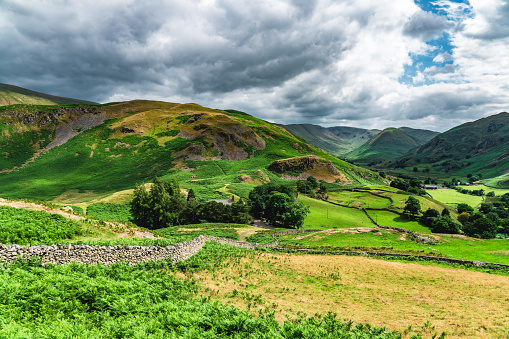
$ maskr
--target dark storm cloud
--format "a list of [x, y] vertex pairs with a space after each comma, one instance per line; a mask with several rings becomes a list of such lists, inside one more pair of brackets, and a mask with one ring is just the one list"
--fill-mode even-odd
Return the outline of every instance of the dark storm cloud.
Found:
[[[108, 97], [115, 84], [130, 84], [143, 85], [168, 83], [185, 94], [207, 92], [223, 93], [244, 88], [277, 86], [303, 72], [328, 65], [341, 51], [341, 42], [344, 38], [339, 31], [317, 33], [310, 30], [298, 30], [299, 26], [306, 25], [302, 21], [312, 15], [315, 3], [311, 1], [294, 1], [282, 9], [287, 13], [278, 13], [278, 7], [269, 15], [263, 11], [257, 15], [255, 11], [247, 11], [244, 5], [226, 1], [219, 1], [216, 11], [195, 16], [190, 11], [197, 9], [179, 6], [179, 1], [169, 2], [165, 1], [133, 2], [126, 6], [107, 6], [110, 12], [103, 13], [85, 8], [80, 15], [76, 6], [62, 11], [43, 10], [19, 5], [13, 2], [3, 1], [2, 5], [7, 9], [14, 39], [4, 34], [0, 37], [3, 46], [7, 46], [0, 69], [3, 79], [42, 78], [48, 74], [64, 83], [63, 88], [69, 88], [62, 94], [74, 96], [86, 94], [89, 99], [101, 101]], [[254, 16], [256, 20], [250, 20], [249, 16]]]
[[[454, 115], [454, 106], [461, 115], [465, 110], [482, 110], [482, 100], [471, 99], [471, 104], [453, 96], [458, 87], [452, 82], [465, 75], [465, 65], [482, 65], [468, 62], [478, 54], [476, 50], [468, 46], [436, 59], [438, 63], [453, 58], [454, 66], [430, 67], [421, 73], [438, 80], [436, 93], [444, 92], [443, 96], [428, 96], [427, 87], [417, 88], [398, 81], [411, 61], [408, 55], [428, 53], [424, 42], [449, 31], [452, 36], [463, 28], [439, 16], [421, 11], [412, 0], [262, 0], [258, 1], [240, 0], [150, 0], [146, 1], [128, 0], [0, 0], [0, 82], [7, 83], [51, 94], [102, 102], [141, 98], [183, 102], [196, 102], [206, 106], [244, 110], [264, 119], [280, 122], [304, 122], [332, 124], [336, 121], [350, 121], [358, 126], [381, 120], [396, 121], [400, 116], [411, 120], [439, 114]], [[505, 21], [495, 19], [489, 29], [475, 34], [492, 34]], [[490, 78], [491, 93], [498, 93]], [[503, 80], [505, 70], [495, 72]], [[498, 95], [497, 103], [501, 103], [506, 96]], [[453, 79], [446, 87], [438, 83]]]

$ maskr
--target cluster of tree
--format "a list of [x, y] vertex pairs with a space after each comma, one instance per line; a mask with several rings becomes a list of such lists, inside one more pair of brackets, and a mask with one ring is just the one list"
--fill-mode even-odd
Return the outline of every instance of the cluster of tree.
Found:
[[[485, 195], [485, 191], [484, 189], [472, 190], [465, 189], [457, 186], [453, 188], [460, 193], [465, 194], [473, 195], [478, 196], [483, 196]], [[490, 196], [494, 196], [494, 192], [489, 192]]]
[[509, 207], [509, 194], [507, 194], [505, 200], [491, 204], [486, 203], [482, 203], [479, 208], [479, 212], [475, 212], [474, 208], [464, 203], [458, 204], [457, 211], [459, 214], [457, 219], [460, 223], [454, 222], [451, 218], [448, 210], [444, 209], [441, 214], [436, 209], [429, 209], [423, 213], [422, 220], [425, 225], [429, 227], [432, 232], [439, 233], [453, 233], [451, 234], [463, 233], [468, 236], [487, 239], [494, 238], [499, 234], [504, 234], [509, 237], [509, 212], [506, 207]]
[[426, 191], [421, 188], [422, 186], [422, 182], [416, 178], [409, 178], [408, 180], [403, 178], [395, 178], [395, 179], [391, 181], [390, 186], [413, 194], [421, 195], [425, 195]]
[[231, 205], [226, 205], [213, 201], [202, 201], [196, 198], [194, 192], [190, 190], [187, 200], [181, 192], [178, 182], [174, 179], [171, 183], [159, 178], [155, 178], [149, 193], [143, 185], [135, 188], [133, 200], [130, 203], [130, 211], [132, 220], [136, 225], [150, 229], [157, 229], [175, 225], [192, 224], [206, 222], [245, 223], [249, 222], [251, 218], [249, 214], [249, 206], [241, 200], [235, 202]]
[[432, 232], [436, 233], [457, 234], [461, 232], [461, 225], [456, 222], [451, 218], [449, 209], [443, 209], [442, 213], [435, 209], [427, 209], [423, 214], [421, 219], [424, 224], [429, 227]]
[[295, 201], [295, 196], [294, 189], [289, 186], [272, 183], [268, 183], [256, 187], [250, 192], [249, 197], [251, 205], [251, 211], [256, 217], [264, 218], [270, 222], [282, 227], [291, 227], [300, 228], [303, 224], [305, 218], [309, 212], [309, 208], [304, 206], [300, 203]]
[[301, 193], [307, 194], [313, 197], [316, 193], [320, 194], [324, 194], [328, 191], [327, 187], [323, 182], [319, 183], [318, 182], [315, 177], [311, 176], [310, 176], [305, 180], [298, 180], [296, 184], [297, 188], [297, 191]]

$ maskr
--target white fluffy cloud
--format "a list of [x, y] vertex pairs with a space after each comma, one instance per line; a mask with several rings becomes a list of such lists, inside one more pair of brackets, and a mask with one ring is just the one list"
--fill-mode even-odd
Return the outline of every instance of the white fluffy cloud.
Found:
[[[329, 126], [346, 125], [365, 127], [409, 126], [442, 130], [464, 121], [507, 110], [509, 76], [509, 30], [505, 19], [509, 11], [507, 3], [494, 0], [471, 0], [472, 18], [461, 17], [465, 9], [448, 1], [437, 1], [454, 20], [423, 11], [410, 0], [266, 0], [262, 1], [232, 0], [171, 1], [163, 0], [140, 1], [114, 0], [105, 1], [53, 0], [0, 0], [0, 81], [52, 94], [104, 102], [140, 98], [182, 102], [194, 102], [210, 107], [239, 109], [268, 120], [283, 123], [315, 123]], [[450, 34], [453, 47], [452, 54], [442, 53], [433, 62], [453, 60], [453, 64], [430, 66], [414, 78], [414, 84], [403, 84], [398, 81], [412, 61], [411, 55], [426, 54], [430, 48], [425, 41], [440, 36], [444, 31]]]

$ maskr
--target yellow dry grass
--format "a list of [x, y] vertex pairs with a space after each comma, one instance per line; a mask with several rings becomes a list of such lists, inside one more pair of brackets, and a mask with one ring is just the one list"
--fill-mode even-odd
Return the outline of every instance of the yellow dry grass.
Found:
[[284, 320], [286, 315], [295, 315], [303, 312], [309, 315], [331, 311], [337, 313], [339, 319], [350, 319], [355, 322], [387, 327], [393, 330], [405, 331], [410, 325], [415, 331], [428, 321], [435, 327], [434, 332], [440, 333], [445, 331], [449, 338], [507, 338], [509, 321], [509, 277], [457, 269], [379, 260], [360, 257], [276, 254], [260, 254], [255, 257], [244, 258], [236, 264], [223, 265], [212, 271], [196, 272], [195, 277], [204, 287], [201, 294], [257, 313], [256, 309], [264, 308], [275, 309], [278, 320]]

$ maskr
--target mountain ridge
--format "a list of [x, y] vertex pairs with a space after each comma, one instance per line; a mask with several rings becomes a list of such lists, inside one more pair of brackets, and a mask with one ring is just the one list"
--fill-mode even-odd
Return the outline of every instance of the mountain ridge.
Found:
[[84, 104], [98, 104], [91, 101], [69, 98], [51, 95], [35, 91], [12, 85], [0, 83], [0, 106], [5, 106], [19, 104], [42, 105], [61, 105]]
[[500, 113], [462, 124], [440, 134], [421, 146], [410, 151], [406, 154], [390, 162], [389, 166], [400, 168], [415, 166], [457, 175], [480, 174], [484, 177], [494, 177], [500, 175], [509, 168], [509, 112]]

